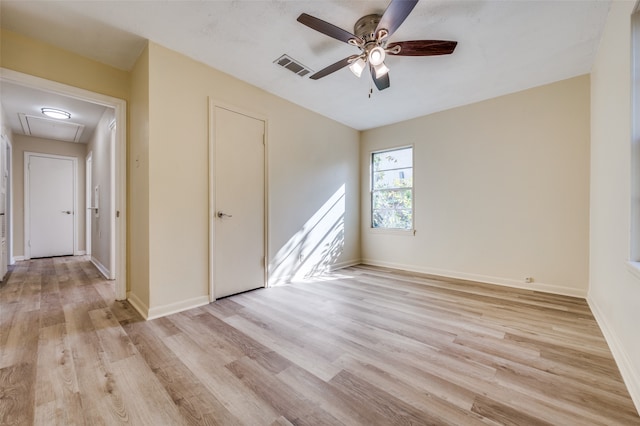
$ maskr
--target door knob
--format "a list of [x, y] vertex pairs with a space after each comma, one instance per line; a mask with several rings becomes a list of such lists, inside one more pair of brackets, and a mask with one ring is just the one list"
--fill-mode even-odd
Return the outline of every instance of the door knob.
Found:
[[226, 217], [230, 218], [233, 216], [228, 214], [227, 214], [221, 211], [218, 211], [217, 216], [217, 217], [222, 219], [222, 218]]
[[70, 211], [62, 211], [62, 213], [64, 213], [68, 215], [72, 214], [72, 212]]

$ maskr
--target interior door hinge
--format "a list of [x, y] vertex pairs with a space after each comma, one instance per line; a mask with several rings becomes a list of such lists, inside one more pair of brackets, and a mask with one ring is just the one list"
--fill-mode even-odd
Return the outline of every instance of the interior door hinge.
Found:
[[118, 209], [116, 212], [116, 218], [119, 218], [120, 216], [120, 212]]
[[263, 145], [266, 145], [266, 136], [267, 135], [263, 134]]

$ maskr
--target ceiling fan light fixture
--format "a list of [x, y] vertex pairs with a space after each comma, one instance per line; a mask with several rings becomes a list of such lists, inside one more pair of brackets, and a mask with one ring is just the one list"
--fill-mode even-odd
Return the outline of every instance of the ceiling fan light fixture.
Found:
[[383, 48], [379, 46], [375, 47], [369, 51], [368, 56], [369, 62], [375, 67], [380, 65], [383, 64], [385, 57], [385, 52]]
[[53, 108], [41, 108], [41, 113], [51, 118], [60, 119], [70, 119], [71, 115], [69, 112]]
[[357, 60], [353, 61], [349, 67], [351, 71], [356, 77], [360, 78], [364, 69], [366, 65], [366, 63], [363, 58], [358, 58]]
[[374, 67], [375, 72], [376, 76], [376, 80], [377, 79], [385, 75], [389, 72], [389, 68], [383, 63], [380, 64], [375, 66]]

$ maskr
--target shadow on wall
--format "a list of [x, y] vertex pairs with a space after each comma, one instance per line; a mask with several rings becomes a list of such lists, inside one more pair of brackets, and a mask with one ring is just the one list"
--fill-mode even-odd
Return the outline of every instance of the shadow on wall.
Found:
[[269, 286], [277, 285], [321, 275], [329, 271], [343, 251], [344, 241], [345, 188], [344, 183], [285, 245], [280, 249], [269, 266]]

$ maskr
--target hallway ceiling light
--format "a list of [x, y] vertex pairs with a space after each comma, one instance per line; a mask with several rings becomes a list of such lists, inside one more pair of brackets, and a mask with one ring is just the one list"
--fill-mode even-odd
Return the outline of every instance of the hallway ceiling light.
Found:
[[43, 114], [49, 117], [57, 119], [70, 119], [71, 115], [70, 113], [62, 110], [51, 108], [42, 108], [41, 110]]

